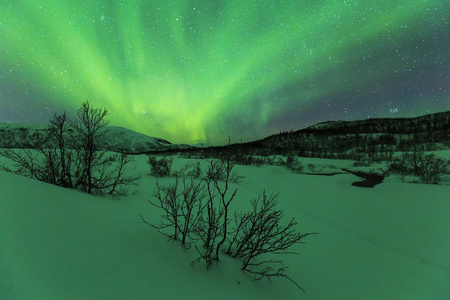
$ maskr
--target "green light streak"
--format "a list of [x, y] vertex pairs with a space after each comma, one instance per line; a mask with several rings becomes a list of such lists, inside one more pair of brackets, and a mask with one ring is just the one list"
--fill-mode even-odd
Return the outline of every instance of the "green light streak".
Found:
[[[414, 26], [414, 21], [421, 18], [425, 9], [432, 8], [439, 2], [409, 1], [380, 1], [370, 4], [365, 1], [338, 0], [322, 1], [136, 1], [11, 1], [7, 0], [1, 11], [2, 48], [7, 50], [2, 60], [14, 61], [24, 71], [41, 78], [41, 87], [50, 96], [77, 108], [83, 100], [90, 99], [94, 104], [106, 106], [112, 114], [111, 122], [152, 136], [160, 136], [174, 142], [208, 141], [212, 143], [223, 142], [229, 134], [226, 123], [230, 117], [254, 120], [252, 131], [264, 133], [263, 127], [276, 107], [282, 112], [290, 110], [290, 99], [301, 99], [305, 105], [331, 95], [342, 89], [342, 81], [351, 82], [353, 89], [362, 86], [366, 80], [350, 74], [339, 80], [327, 79], [326, 74], [332, 70], [339, 70], [361, 61], [362, 57], [353, 57], [349, 54], [354, 49], [365, 51], [376, 45], [380, 37], [393, 35], [402, 26]], [[273, 95], [285, 87], [298, 85], [297, 95], [281, 95], [279, 101], [266, 102], [256, 109], [252, 105], [257, 99]], [[308, 89], [303, 88], [312, 78], [323, 80], [323, 84], [317, 83]], [[371, 74], [373, 81], [386, 77], [383, 73]]]

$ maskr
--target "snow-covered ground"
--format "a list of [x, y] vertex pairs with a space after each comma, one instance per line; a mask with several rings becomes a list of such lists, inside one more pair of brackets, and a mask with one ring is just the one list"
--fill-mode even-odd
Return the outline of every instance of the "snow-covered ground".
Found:
[[[301, 252], [300, 256], [286, 256], [287, 273], [305, 289], [305, 294], [287, 280], [280, 279], [269, 285], [266, 281], [252, 281], [252, 276], [240, 271], [240, 262], [222, 254], [221, 263], [207, 270], [203, 265], [189, 266], [197, 256], [195, 249], [185, 250], [141, 222], [140, 213], [149, 221], [159, 222], [159, 212], [147, 202], [155, 186], [156, 178], [149, 176], [146, 156], [137, 156], [133, 172], [142, 175], [139, 186], [134, 188], [135, 193], [120, 199], [92, 196], [0, 171], [0, 299], [239, 299], [450, 299], [450, 186], [401, 183], [395, 176], [387, 177], [384, 182], [372, 188], [355, 187], [350, 184], [361, 179], [353, 175], [316, 176], [295, 174], [285, 168], [274, 166], [253, 167], [235, 166], [238, 173], [245, 177], [240, 185], [232, 185], [239, 190], [230, 210], [248, 209], [250, 200], [265, 190], [269, 193], [278, 193], [279, 207], [285, 210], [286, 218], [295, 217], [301, 232], [319, 232], [304, 239], [306, 244], [296, 245], [294, 250]], [[196, 160], [175, 158], [174, 170]], [[330, 161], [310, 159], [303, 164], [330, 165]], [[173, 178], [163, 178], [160, 182], [169, 183]]]

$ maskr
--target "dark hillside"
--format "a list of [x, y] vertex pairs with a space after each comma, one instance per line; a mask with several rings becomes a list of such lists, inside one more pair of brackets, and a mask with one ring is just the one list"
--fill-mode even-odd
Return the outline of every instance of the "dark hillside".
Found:
[[305, 157], [335, 158], [342, 159], [361, 159], [366, 158], [372, 161], [389, 159], [396, 152], [419, 150], [424, 150], [428, 151], [450, 149], [450, 111], [411, 118], [383, 118], [354, 121], [334, 121], [319, 123], [310, 127], [296, 131], [278, 133], [263, 139], [247, 143], [235, 144], [224, 146], [184, 150], [192, 154], [207, 157], [216, 157], [225, 153], [237, 153], [241, 155], [258, 155], [262, 156], [292, 153]]

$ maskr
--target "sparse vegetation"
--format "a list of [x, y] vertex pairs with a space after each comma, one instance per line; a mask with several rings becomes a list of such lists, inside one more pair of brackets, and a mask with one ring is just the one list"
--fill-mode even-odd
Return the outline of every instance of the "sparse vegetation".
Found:
[[200, 166], [200, 162], [197, 162], [197, 163], [193, 165], [191, 169], [189, 170], [187, 175], [191, 177], [199, 179], [202, 175], [202, 171]]
[[316, 170], [316, 166], [314, 164], [310, 163], [309, 163], [307, 167], [308, 167], [308, 168], [311, 172], [315, 172]]
[[259, 166], [265, 164], [280, 165], [280, 162], [273, 159], [273, 155], [323, 158], [330, 159], [352, 159], [356, 161], [354, 166], [367, 166], [376, 162], [391, 160], [395, 152], [411, 152], [416, 148], [431, 151], [448, 149], [450, 144], [450, 111], [415, 118], [387, 119], [370, 119], [358, 121], [340, 122], [326, 122], [297, 131], [281, 132], [260, 140], [247, 144], [233, 144], [225, 146], [185, 150], [181, 153], [184, 157], [205, 158], [219, 158], [228, 155], [235, 155], [237, 163], [243, 165], [254, 165]]
[[372, 163], [367, 156], [366, 156], [360, 155], [362, 156], [357, 156], [356, 160], [353, 164], [354, 167], [366, 167], [371, 166]]
[[[140, 215], [144, 223], [188, 249], [193, 246], [199, 256], [190, 264], [204, 263], [208, 267], [219, 262], [224, 254], [240, 260], [242, 270], [253, 275], [255, 280], [281, 278], [287, 279], [303, 290], [287, 273], [283, 258], [275, 259], [270, 255], [289, 254], [299, 254], [292, 247], [303, 242], [305, 237], [317, 233], [301, 233], [296, 230], [297, 223], [292, 219], [285, 220], [284, 210], [278, 209], [277, 194], [267, 194], [265, 190], [257, 197], [250, 201], [251, 207], [249, 211], [231, 211], [237, 199], [238, 188], [233, 185], [241, 182], [242, 178], [235, 170], [235, 165], [271, 165], [284, 166], [296, 173], [301, 173], [304, 169], [300, 156], [337, 159], [346, 158], [354, 159], [353, 167], [367, 167], [381, 161], [387, 161], [388, 170], [379, 175], [374, 168], [368, 173], [341, 168], [366, 180], [353, 184], [360, 187], [380, 183], [390, 173], [415, 176], [413, 183], [441, 184], [444, 174], [449, 174], [449, 161], [424, 152], [439, 149], [438, 139], [448, 134], [448, 125], [441, 125], [441, 120], [448, 119], [448, 115], [432, 119], [425, 126], [418, 121], [410, 120], [406, 123], [413, 127], [403, 131], [394, 121], [384, 125], [382, 120], [347, 127], [339, 122], [298, 132], [281, 133], [255, 146], [248, 147], [231, 145], [184, 152], [183, 156], [193, 156], [197, 158], [217, 158], [208, 160], [206, 169], [202, 170], [200, 162], [189, 164], [177, 171], [173, 171], [174, 158], [170, 156], [158, 157], [153, 155], [147, 156], [151, 175], [157, 177], [174, 177], [171, 183], [163, 184], [164, 179], [158, 179], [149, 204], [162, 212], [159, 224]], [[136, 183], [138, 177], [126, 175], [126, 168], [132, 160], [131, 156], [120, 154], [109, 155], [103, 147], [107, 130], [106, 109], [92, 107], [89, 102], [84, 102], [78, 112], [75, 120], [70, 119], [66, 113], [53, 115], [44, 138], [42, 132], [32, 133], [45, 142], [27, 144], [28, 149], [17, 150], [7, 149], [1, 150], [0, 154], [13, 162], [13, 166], [2, 164], [0, 169], [33, 178], [63, 187], [77, 189], [90, 194], [119, 196], [126, 195], [128, 185]], [[308, 164], [307, 168], [312, 172], [320, 171], [325, 167]], [[20, 138], [27, 139], [27, 128], [18, 128]], [[279, 172], [279, 168], [272, 168], [272, 172]], [[363, 127], [365, 134], [358, 133]], [[336, 167], [325, 165], [327, 169]]]
[[[229, 215], [230, 206], [237, 193], [237, 188], [231, 188], [234, 167], [236, 163], [230, 156], [226, 160], [208, 160], [208, 167], [202, 180], [196, 180], [193, 176], [189, 177], [186, 172], [187, 168], [179, 172], [175, 179], [175, 183], [164, 186], [157, 182], [153, 197], [157, 199], [156, 202], [149, 200], [150, 204], [162, 210], [161, 221], [158, 225], [151, 224], [141, 215], [143, 222], [173, 240], [180, 241], [182, 246], [189, 248], [192, 243], [200, 256], [190, 264], [194, 264], [204, 261], [209, 268], [214, 262], [219, 262], [222, 251], [233, 257], [242, 259], [242, 270], [254, 274], [256, 281], [266, 277], [269, 281], [276, 277], [286, 278], [298, 287], [303, 290], [292, 278], [285, 274], [286, 266], [282, 266], [283, 260], [256, 260], [267, 254], [291, 254], [296, 253], [289, 250], [294, 244], [301, 243], [303, 238], [313, 233], [299, 234], [294, 228], [297, 223], [293, 219], [283, 226], [283, 211], [276, 209], [276, 195], [267, 196], [264, 190], [262, 197], [250, 201], [254, 210], [244, 213], [234, 213], [235, 228], [231, 231], [228, 226], [232, 219]], [[201, 247], [196, 245], [197, 240], [201, 242]]]
[[388, 171], [395, 174], [419, 176], [423, 183], [436, 184], [440, 183], [442, 179], [442, 175], [447, 172], [447, 163], [442, 159], [437, 157], [433, 154], [429, 154], [425, 155], [422, 151], [417, 150], [412, 152], [406, 152], [401, 155], [401, 157], [393, 158], [389, 163]]
[[208, 197], [205, 207], [205, 212], [201, 215], [196, 232], [200, 238], [203, 244], [202, 251], [196, 245], [196, 249], [200, 256], [193, 264], [198, 262], [202, 259], [206, 262], [208, 267], [215, 261], [219, 261], [219, 252], [223, 244], [226, 240], [228, 230], [227, 227], [229, 222], [228, 217], [229, 206], [237, 192], [236, 188], [230, 195], [230, 183], [233, 170], [235, 164], [229, 156], [226, 161], [210, 160], [204, 180], [206, 184], [206, 189]]
[[[134, 184], [138, 181], [138, 176], [127, 176], [125, 170], [126, 166], [132, 161], [131, 157], [123, 154], [106, 155], [106, 152], [99, 149], [106, 133], [104, 129], [108, 122], [104, 119], [107, 114], [106, 110], [102, 108], [94, 108], [86, 100], [78, 111], [78, 120], [70, 120], [65, 112], [60, 115], [55, 114], [50, 121], [46, 139], [53, 147], [45, 148], [37, 144], [29, 145], [30, 149], [22, 149], [18, 150], [6, 149], [0, 151], [1, 155], [13, 161], [14, 165], [13, 169], [4, 165], [0, 166], [2, 170], [12, 172], [64, 187], [78, 189], [86, 193], [100, 195], [108, 194], [114, 196], [121, 196], [127, 194], [127, 186]], [[77, 133], [72, 136], [72, 132]]]
[[271, 260], [273, 259], [258, 261], [257, 259], [266, 254], [297, 254], [289, 251], [290, 247], [297, 243], [302, 243], [303, 238], [314, 233], [308, 233], [302, 234], [293, 229], [297, 224], [293, 219], [285, 225], [282, 224], [283, 220], [283, 210], [276, 210], [277, 200], [276, 202], [277, 194], [271, 194], [269, 197], [264, 190], [263, 195], [251, 201], [253, 208], [250, 212], [235, 214], [235, 226], [228, 247], [227, 253], [234, 257], [238, 257], [242, 259], [242, 270], [254, 274], [257, 280], [266, 278], [270, 281], [272, 277], [283, 277], [288, 279], [301, 289], [301, 287], [288, 276], [284, 272], [287, 267], [278, 265], [283, 265], [283, 260]]
[[301, 163], [301, 162], [297, 156], [291, 153], [291, 154], [288, 155], [286, 159], [286, 167], [291, 170], [297, 173], [298, 173], [302, 172], [303, 168], [304, 168]]
[[[204, 208], [202, 204], [207, 195], [205, 189], [204, 183], [200, 181], [196, 181], [192, 178], [182, 177], [176, 177], [175, 182], [166, 186], [162, 186], [158, 181], [153, 195], [157, 202], [149, 200], [150, 204], [158, 208], [163, 210], [162, 221], [157, 225], [149, 224], [141, 214], [142, 220], [150, 226], [156, 229], [161, 233], [176, 241], [180, 240], [183, 247], [190, 247], [191, 233], [197, 228], [202, 212]], [[168, 234], [166, 230], [170, 231]]]
[[155, 156], [149, 156], [149, 158], [148, 162], [150, 166], [150, 175], [152, 175], [158, 177], [167, 177], [171, 175], [171, 170], [174, 158], [172, 157], [163, 157], [159, 159]]

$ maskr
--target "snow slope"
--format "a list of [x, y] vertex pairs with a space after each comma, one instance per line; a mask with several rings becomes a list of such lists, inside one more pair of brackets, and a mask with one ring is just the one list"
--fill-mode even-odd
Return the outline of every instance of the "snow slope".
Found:
[[118, 149], [128, 152], [128, 151], [132, 153], [148, 151], [154, 149], [163, 149], [171, 147], [172, 145], [171, 143], [165, 140], [158, 138], [154, 138], [122, 127], [112, 126], [108, 126], [109, 131], [107, 136], [107, 140], [108, 148], [113, 150]]
[[[122, 127], [114, 126], [107, 126], [108, 131], [104, 147], [106, 150], [115, 151], [121, 151], [133, 153], [140, 153], [153, 150], [162, 150], [172, 148], [179, 149], [190, 148], [186, 145], [175, 145], [163, 139], [148, 136]], [[25, 147], [29, 143], [47, 146], [43, 141], [48, 128], [48, 124], [7, 123], [0, 123], [0, 148], [4, 147], [21, 148]]]
[[[120, 199], [95, 197], [0, 171], [0, 299], [315, 299], [450, 299], [450, 216], [449, 186], [443, 186], [401, 183], [393, 177], [386, 178], [384, 182], [372, 188], [353, 187], [350, 183], [361, 180], [354, 175], [316, 176], [294, 174], [282, 167], [266, 166], [261, 168], [237, 166], [236, 170], [245, 177], [240, 185], [232, 185], [239, 190], [231, 209], [247, 209], [249, 200], [266, 189], [268, 193], [279, 192], [279, 207], [285, 209], [286, 217], [296, 217], [300, 231], [321, 233], [304, 238], [306, 243], [295, 247], [302, 254], [298, 256], [286, 256], [287, 273], [308, 292], [303, 293], [286, 280], [276, 280], [272, 285], [264, 281], [253, 282], [250, 276], [239, 270], [239, 262], [223, 255], [221, 263], [206, 270], [204, 265], [190, 266], [190, 262], [197, 257], [195, 249], [185, 250], [142, 223], [139, 215], [143, 214], [150, 221], [159, 222], [159, 212], [147, 203], [157, 179], [147, 175], [146, 156], [137, 156], [134, 172], [143, 176], [134, 194]], [[176, 158], [174, 166], [177, 170], [192, 160]], [[166, 178], [159, 181], [166, 183], [174, 179]]]

